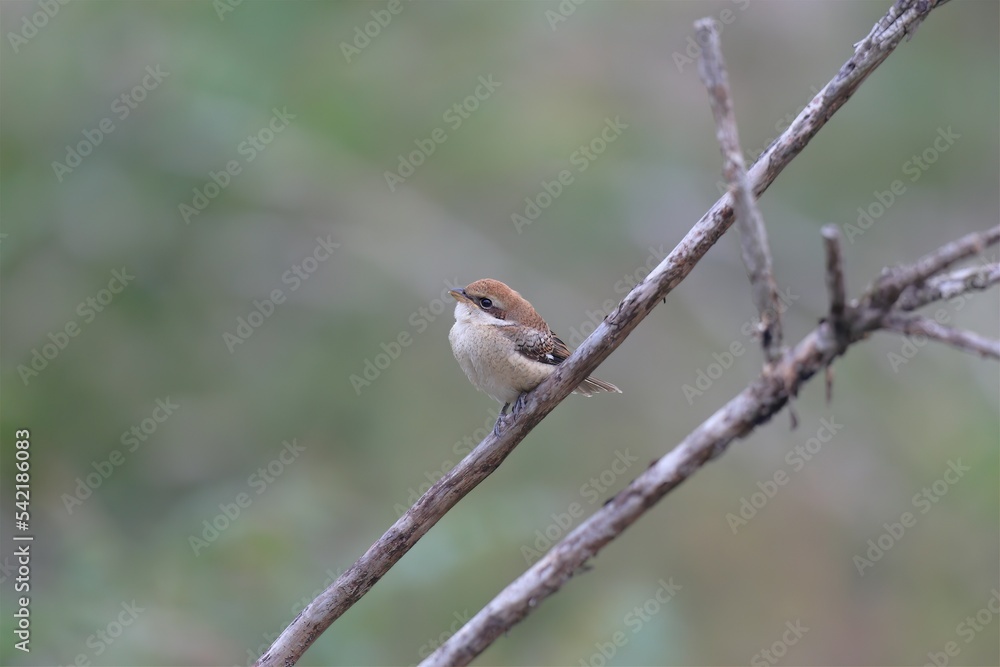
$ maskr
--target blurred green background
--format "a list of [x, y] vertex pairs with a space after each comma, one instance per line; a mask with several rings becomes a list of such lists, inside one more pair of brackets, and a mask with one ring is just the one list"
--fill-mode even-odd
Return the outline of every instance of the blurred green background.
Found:
[[[522, 292], [574, 347], [717, 199], [721, 163], [708, 101], [691, 54], [694, 19], [719, 18], [744, 148], [755, 157], [851, 54], [889, 2], [511, 2], [81, 2], [2, 2], [0, 59], [2, 502], [0, 663], [15, 665], [246, 665], [312, 596], [367, 549], [414, 497], [483, 435], [498, 406], [468, 383], [446, 343], [453, 309], [443, 290], [483, 277], [500, 278]], [[478, 660], [481, 665], [885, 664], [998, 664], [998, 509], [998, 365], [945, 348], [879, 333], [837, 363], [833, 403], [814, 380], [798, 399], [799, 428], [783, 413], [677, 490]], [[304, 665], [407, 665], [418, 660], [526, 568], [532, 551], [591, 513], [758, 374], [762, 355], [746, 332], [754, 315], [735, 237], [730, 233], [596, 374], [624, 388], [624, 395], [569, 399], [305, 655]], [[867, 82], [762, 198], [791, 343], [811, 330], [827, 308], [819, 228], [830, 221], [845, 227], [849, 290], [856, 295], [886, 265], [908, 261], [966, 232], [997, 224], [998, 211], [998, 3], [971, 0], [942, 7]], [[32, 430], [32, 652], [13, 649], [13, 432]], [[950, 323], [997, 337], [1000, 307], [995, 291], [942, 306]], [[916, 521], [900, 537], [886, 532], [906, 511]], [[573, 179], [552, 199], [562, 169]], [[663, 583], [680, 586], [666, 604]]]

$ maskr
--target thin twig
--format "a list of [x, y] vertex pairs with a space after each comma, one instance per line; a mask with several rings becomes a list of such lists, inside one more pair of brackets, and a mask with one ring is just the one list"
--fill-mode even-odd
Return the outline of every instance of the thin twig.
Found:
[[[688, 275], [698, 261], [732, 224], [732, 211], [728, 194], [714, 204], [671, 253], [640, 282], [565, 362], [526, 397], [524, 408], [499, 436], [491, 434], [426, 493], [336, 581], [305, 607], [256, 662], [260, 667], [292, 666], [326, 629], [369, 590], [462, 497], [486, 478], [526, 435], [608, 357], [659, 302]], [[899, 11], [884, 25], [874, 29], [840, 70], [808, 104], [785, 131], [762, 154], [748, 172], [754, 195], [759, 197], [880, 64], [887, 58], [908, 32], [921, 22], [940, 1], [898, 0]]]
[[838, 332], [846, 330], [845, 315], [846, 293], [839, 229], [836, 225], [825, 225], [821, 231], [823, 237], [826, 256], [826, 284], [830, 297], [830, 318]]
[[797, 429], [799, 422], [797, 410], [795, 406], [795, 396], [789, 394], [787, 404], [789, 416], [789, 428], [793, 431]]
[[699, 71], [702, 80], [708, 91], [716, 127], [716, 133], [724, 160], [724, 172], [732, 199], [735, 218], [741, 242], [741, 256], [750, 281], [753, 301], [760, 315], [760, 334], [765, 360], [771, 364], [780, 356], [782, 348], [782, 331], [777, 288], [773, 273], [772, 260], [763, 219], [752, 192], [743, 157], [727, 74], [715, 21], [709, 17], [695, 21], [697, 40], [701, 48]]
[[[826, 284], [830, 299], [829, 320], [839, 341], [847, 339], [849, 326], [846, 317], [846, 287], [844, 274], [840, 232], [836, 225], [825, 225], [821, 231], [823, 239], [826, 258]], [[834, 373], [831, 366], [827, 366], [825, 370], [825, 380], [826, 400], [828, 404], [832, 402], [833, 383]]]
[[1000, 238], [1000, 225], [983, 232], [972, 233], [958, 239], [921, 258], [915, 263], [904, 269], [883, 269], [882, 275], [873, 284], [862, 299], [863, 303], [875, 307], [866, 311], [867, 317], [878, 316], [878, 312], [885, 314], [895, 305], [905, 289], [915, 289], [923, 286], [926, 281], [955, 263], [979, 253], [987, 246], [997, 243]]
[[921, 307], [932, 301], [939, 300], [946, 300], [971, 290], [984, 290], [1000, 281], [1000, 262], [973, 267], [967, 267], [947, 274], [936, 276], [927, 280], [923, 285], [909, 287], [902, 292], [896, 304], [897, 308], [904, 311], [910, 311]]
[[[846, 339], [838, 337], [829, 322], [823, 322], [777, 362], [772, 372], [766, 372], [699, 426], [676, 447], [652, 465], [557, 544], [544, 556], [500, 593], [422, 663], [420, 667], [439, 667], [468, 664], [497, 638], [537, 608], [540, 602], [557, 591], [606, 545], [617, 537], [665, 495], [725, 449], [735, 439], [746, 436], [777, 413], [802, 384], [845, 352], [849, 346], [881, 327], [886, 317], [877, 302], [886, 295], [876, 291], [872, 302], [858, 307], [873, 311], [870, 316], [853, 318]], [[950, 244], [924, 257], [921, 262], [945, 261], [951, 251]], [[912, 266], [893, 270], [892, 275], [909, 275], [914, 280], [920, 279]], [[973, 235], [984, 247], [991, 237], [988, 231]], [[891, 282], [884, 289], [893, 289], [897, 282]]]
[[905, 274], [901, 272], [885, 270], [869, 291], [869, 295], [878, 294], [877, 305], [892, 306], [898, 300], [904, 288], [917, 285], [956, 262], [981, 252], [985, 243], [994, 243], [1000, 236], [1000, 225], [983, 234], [971, 234], [945, 246], [911, 266]]
[[904, 334], [909, 336], [922, 335], [965, 351], [975, 353], [985, 357], [1000, 359], [1000, 340], [990, 339], [975, 333], [966, 331], [943, 325], [931, 318], [917, 315], [904, 315], [897, 313], [891, 313], [884, 318], [884, 327], [889, 330]]

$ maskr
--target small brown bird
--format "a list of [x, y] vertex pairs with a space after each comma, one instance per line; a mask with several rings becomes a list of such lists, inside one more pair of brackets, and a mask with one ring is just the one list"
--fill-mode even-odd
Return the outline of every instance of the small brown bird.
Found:
[[[481, 278], [464, 288], [449, 291], [456, 300], [455, 321], [449, 336], [454, 355], [473, 385], [504, 405], [497, 426], [510, 405], [549, 376], [572, 353], [565, 343], [556, 336], [528, 301], [501, 281]], [[622, 392], [617, 386], [589, 376], [573, 392], [587, 396], [603, 392]]]

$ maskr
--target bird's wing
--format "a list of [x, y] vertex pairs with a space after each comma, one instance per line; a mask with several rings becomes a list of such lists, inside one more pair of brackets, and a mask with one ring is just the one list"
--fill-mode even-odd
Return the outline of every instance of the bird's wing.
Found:
[[[571, 352], [567, 345], [551, 331], [547, 333], [534, 329], [529, 329], [521, 327], [500, 327], [502, 334], [512, 341], [517, 352], [530, 360], [551, 365], [559, 365], [569, 357]], [[612, 384], [593, 377], [587, 377], [573, 392], [589, 396], [601, 392], [614, 392], [621, 393], [620, 389]]]
[[563, 341], [550, 332], [546, 333], [538, 330], [522, 327], [500, 327], [500, 332], [514, 343], [516, 351], [531, 360], [542, 363], [554, 365], [561, 364], [571, 353]]
[[561, 363], [570, 356], [571, 351], [565, 343], [557, 336], [553, 333], [552, 337], [554, 345], [550, 354], [555, 358], [554, 364]]

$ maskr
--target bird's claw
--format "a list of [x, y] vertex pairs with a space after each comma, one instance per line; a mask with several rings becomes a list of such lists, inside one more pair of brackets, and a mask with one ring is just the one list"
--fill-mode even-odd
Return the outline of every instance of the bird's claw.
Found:
[[494, 435], [500, 436], [503, 431], [507, 429], [514, 420], [517, 414], [523, 409], [526, 402], [527, 393], [522, 392], [514, 402], [509, 412], [506, 411], [510, 404], [504, 404], [494, 426], [493, 431]]
[[503, 431], [507, 429], [510, 424], [513, 420], [513, 414], [499, 414], [493, 428], [493, 434], [498, 437], [502, 434]]

